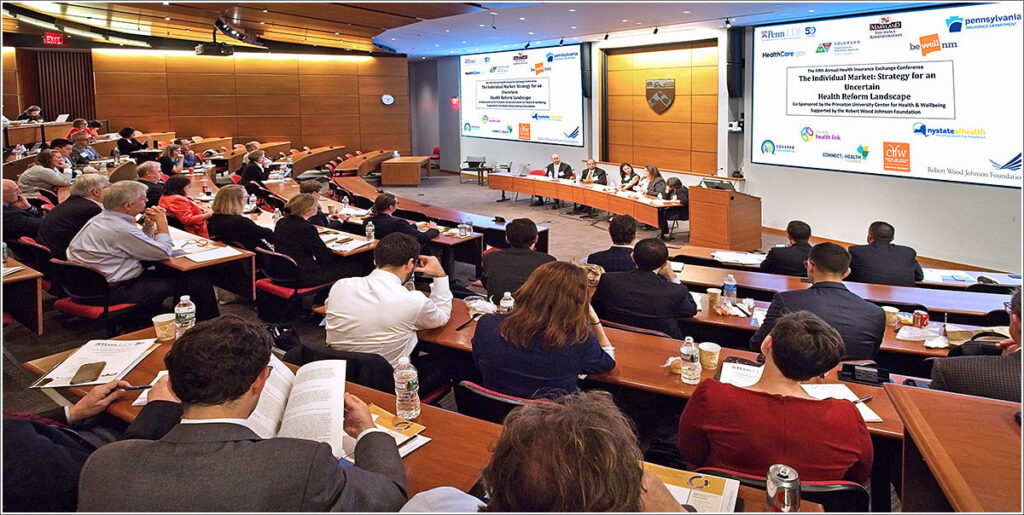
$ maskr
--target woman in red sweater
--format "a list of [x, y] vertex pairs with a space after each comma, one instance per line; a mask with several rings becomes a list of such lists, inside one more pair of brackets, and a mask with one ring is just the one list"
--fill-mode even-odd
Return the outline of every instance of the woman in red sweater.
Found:
[[684, 459], [693, 467], [716, 467], [763, 477], [772, 464], [781, 463], [793, 467], [804, 481], [848, 480], [863, 484], [869, 479], [873, 457], [873, 448], [867, 428], [854, 404], [847, 400], [832, 399], [816, 400], [808, 396], [798, 384], [824, 373], [836, 366], [843, 356], [844, 346], [841, 338], [835, 330], [815, 315], [802, 311], [783, 316], [762, 345], [761, 350], [766, 359], [762, 376], [758, 383], [746, 389], [708, 379], [700, 383], [687, 403], [679, 422], [678, 445]]
[[162, 196], [159, 202], [159, 206], [164, 208], [168, 215], [172, 215], [180, 221], [187, 232], [203, 237], [208, 239], [206, 221], [213, 213], [212, 211], [204, 210], [187, 197], [186, 191], [191, 182], [189, 176], [177, 175], [169, 178], [165, 183]]

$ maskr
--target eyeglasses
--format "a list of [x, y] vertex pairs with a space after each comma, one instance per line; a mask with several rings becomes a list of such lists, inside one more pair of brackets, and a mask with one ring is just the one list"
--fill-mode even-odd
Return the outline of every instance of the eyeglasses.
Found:
[[204, 247], [211, 243], [207, 240], [203, 239], [198, 240], [194, 239], [189, 239], [182, 244], [182, 248], [191, 246], [198, 247]]

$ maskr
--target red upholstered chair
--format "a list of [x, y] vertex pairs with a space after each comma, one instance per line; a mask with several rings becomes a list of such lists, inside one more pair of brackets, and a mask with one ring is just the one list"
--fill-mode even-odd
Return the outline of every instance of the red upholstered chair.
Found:
[[3, 326], [6, 326], [14, 321], [13, 317], [5, 311], [3, 311], [2, 314]]
[[355, 154], [358, 156], [364, 154], [361, 151], [357, 150], [356, 149]]
[[455, 389], [456, 402], [459, 413], [476, 418], [486, 420], [500, 425], [509, 412], [519, 406], [536, 403], [543, 404], [556, 404], [551, 401], [540, 399], [529, 399], [509, 395], [485, 388], [470, 381], [461, 381]]
[[440, 147], [435, 145], [432, 155], [430, 157], [430, 163], [435, 169], [439, 169]]
[[[67, 297], [55, 301], [54, 306], [59, 312], [92, 320], [100, 320], [105, 323], [108, 336], [116, 334], [116, 320], [134, 312], [139, 305], [134, 303], [111, 304], [109, 297], [110, 292], [109, 285], [103, 274], [87, 265], [65, 261], [54, 258], [50, 262]], [[86, 301], [102, 301], [101, 305], [86, 304]]]
[[19, 249], [28, 254], [32, 262], [31, 267], [43, 274], [42, 286], [45, 291], [55, 296], [61, 296], [58, 292], [59, 288], [55, 288], [55, 283], [52, 268], [50, 262], [52, 258], [52, 251], [47, 247], [39, 243], [31, 237], [23, 236], [17, 241], [20, 245]]
[[350, 159], [354, 157], [354, 155], [350, 153], [346, 153], [345, 156], [346, 159]]
[[[259, 248], [256, 251], [260, 270], [266, 277], [256, 281], [257, 297], [257, 311], [260, 319], [270, 322], [282, 322], [289, 318], [288, 314], [297, 312], [301, 306], [303, 298], [330, 288], [334, 282], [303, 288], [298, 287], [300, 272], [294, 260], [286, 255]], [[281, 310], [273, 308], [274, 304], [273, 298], [283, 301], [286, 309]]]
[[59, 199], [56, 193], [45, 189], [38, 189], [37, 192], [39, 197], [46, 199], [47, 202], [53, 206], [59, 205]]
[[290, 149], [290, 154], [293, 155], [298, 154], [299, 152], [299, 150], [295, 149]]
[[[813, 502], [821, 504], [826, 512], [868, 512], [870, 504], [870, 494], [864, 486], [854, 482], [839, 480], [832, 481], [801, 481], [801, 498]], [[696, 468], [695, 472], [737, 480], [743, 485], [762, 490], [766, 490], [766, 478], [762, 476], [755, 476], [722, 468], [712, 467]]]
[[242, 178], [241, 176], [236, 174], [233, 174], [229, 176], [230, 179], [233, 184], [238, 184], [241, 182]]

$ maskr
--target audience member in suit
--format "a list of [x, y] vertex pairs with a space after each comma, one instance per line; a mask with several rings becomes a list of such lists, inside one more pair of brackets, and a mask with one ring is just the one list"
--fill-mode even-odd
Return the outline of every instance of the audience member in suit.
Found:
[[180, 146], [175, 144], [170, 144], [164, 148], [158, 160], [163, 175], [172, 176], [181, 174], [183, 170], [183, 162], [184, 158]]
[[[196, 306], [197, 319], [206, 320], [220, 315], [212, 284], [206, 274], [197, 272], [181, 273], [165, 268], [158, 267], [146, 269], [142, 262], [161, 261], [172, 257], [173, 244], [169, 232], [165, 210], [159, 206], [146, 208], [146, 186], [135, 181], [119, 181], [106, 188], [102, 194], [103, 210], [88, 221], [68, 244], [67, 255], [69, 261], [86, 264], [100, 272], [110, 285], [109, 300], [111, 304], [125, 303], [160, 304], [169, 296], [189, 295]], [[144, 223], [141, 229], [134, 219], [140, 214], [144, 214]], [[102, 305], [103, 299], [95, 299], [96, 303]]]
[[35, 164], [23, 172], [18, 177], [18, 185], [25, 196], [32, 197], [39, 196], [39, 190], [45, 190], [55, 194], [58, 188], [69, 186], [73, 179], [73, 172], [65, 167], [63, 157], [60, 153], [55, 150], [46, 149], [38, 153]]
[[151, 141], [151, 137], [146, 135], [141, 143], [135, 138], [135, 129], [131, 127], [125, 127], [118, 131], [120, 138], [117, 142], [117, 149], [121, 156], [127, 157], [133, 152], [148, 148]]
[[161, 180], [160, 164], [154, 161], [148, 161], [138, 165], [137, 168], [138, 181], [147, 187], [146, 198], [147, 198], [146, 207], [153, 207], [158, 205], [163, 194], [164, 184]]
[[624, 272], [633, 270], [637, 267], [632, 258], [633, 246], [636, 238], [637, 224], [636, 220], [630, 215], [616, 215], [609, 224], [608, 230], [612, 240], [612, 246], [608, 249], [590, 254], [587, 259], [588, 263], [601, 266], [605, 272]]
[[811, 248], [809, 241], [811, 234], [811, 229], [809, 225], [801, 221], [795, 220], [788, 223], [786, 231], [788, 239], [788, 245], [784, 247], [774, 247], [768, 253], [765, 259], [760, 265], [760, 270], [767, 273], [781, 274], [793, 276], [806, 276], [806, 264]]
[[[344, 226], [344, 222], [348, 220], [348, 216], [344, 214], [328, 214], [324, 212], [319, 203], [321, 197], [322, 183], [316, 180], [306, 180], [300, 183], [300, 193], [305, 193], [310, 194], [317, 198], [318, 202], [316, 214], [308, 219], [315, 225], [326, 227], [337, 230], [342, 230]], [[377, 234], [384, 235], [377, 231]]]
[[638, 241], [631, 255], [638, 268], [627, 272], [606, 273], [602, 276], [593, 300], [594, 308], [603, 320], [661, 331], [676, 339], [683, 339], [683, 334], [677, 319], [695, 316], [698, 307], [686, 286], [682, 284], [673, 271], [668, 260], [668, 249], [662, 241], [655, 237]]
[[307, 194], [299, 194], [289, 199], [284, 209], [286, 216], [278, 221], [274, 230], [274, 243], [275, 251], [290, 257], [295, 261], [299, 271], [299, 287], [309, 287], [332, 283], [342, 278], [358, 275], [359, 271], [357, 264], [334, 254], [319, 236], [315, 225], [309, 222], [308, 218], [314, 216], [318, 206], [314, 196]]
[[[580, 183], [585, 184], [608, 185], [608, 180], [607, 173], [602, 169], [597, 167], [597, 162], [593, 159], [588, 159], [586, 166], [581, 172]], [[583, 218], [590, 218], [597, 217], [594, 208], [580, 204], [576, 204], [572, 213], [577, 213], [584, 212]]]
[[177, 340], [164, 358], [171, 385], [183, 406], [183, 420], [158, 441], [119, 441], [100, 448], [88, 459], [81, 473], [78, 508], [83, 511], [193, 511], [197, 512], [396, 511], [406, 500], [404, 469], [394, 438], [376, 429], [367, 405], [352, 394], [345, 394], [345, 433], [357, 439], [355, 467], [340, 464], [327, 443], [295, 438], [261, 438], [244, 421], [254, 411], [269, 379], [272, 338], [262, 325], [250, 323], [235, 315], [200, 323]]
[[481, 373], [483, 386], [506, 394], [522, 397], [553, 397], [578, 391], [578, 374], [600, 374], [615, 368], [614, 351], [590, 302], [586, 271], [572, 264], [556, 261], [539, 266], [517, 292], [515, 310], [509, 315], [485, 314], [478, 322], [473, 341], [473, 356], [476, 367]]
[[381, 193], [375, 200], [370, 212], [370, 216], [368, 220], [374, 224], [376, 237], [380, 238], [396, 232], [410, 235], [416, 239], [424, 249], [424, 253], [436, 256], [441, 255], [443, 249], [438, 245], [434, 244], [430, 241], [440, 234], [436, 223], [432, 221], [428, 223], [426, 231], [420, 231], [417, 226], [401, 218], [396, 217], [392, 214], [397, 210], [398, 202], [394, 195], [387, 193]]
[[182, 154], [182, 167], [187, 168], [193, 167], [201, 161], [201, 160], [191, 148], [192, 141], [187, 138], [178, 138], [173, 140], [173, 143], [179, 146]]
[[[560, 179], [571, 179], [573, 175], [571, 166], [566, 163], [562, 163], [558, 154], [551, 154], [551, 162], [545, 168], [545, 176]], [[540, 206], [544, 205], [545, 201], [544, 197], [535, 197], [537, 200], [531, 205], [536, 206]], [[552, 209], [558, 209], [561, 205], [560, 199], [553, 199], [553, 204]]]
[[619, 172], [620, 178], [620, 190], [632, 190], [640, 182], [640, 176], [635, 172], [630, 164], [626, 163], [621, 163]]
[[267, 180], [270, 174], [269, 170], [266, 166], [268, 161], [263, 150], [256, 150], [247, 154], [248, 158], [248, 162], [244, 167], [241, 174], [241, 180], [239, 184], [246, 188], [249, 193], [253, 193], [257, 186], [263, 186], [263, 181]]
[[1012, 297], [1007, 310], [1010, 314], [1010, 339], [1000, 344], [1004, 349], [1002, 356], [961, 356], [938, 359], [933, 362], [931, 375], [932, 381], [930, 388], [934, 390], [941, 390], [1021, 403], [1022, 392], [1021, 375], [1021, 336], [1022, 332], [1021, 309], [1021, 291], [1018, 287]]
[[877, 355], [885, 330], [885, 315], [880, 307], [862, 299], [843, 285], [842, 281], [849, 273], [850, 255], [848, 251], [837, 244], [826, 242], [813, 246], [808, 256], [807, 275], [812, 284], [811, 288], [775, 293], [764, 320], [758, 330], [750, 339], [750, 349], [756, 351], [771, 332], [777, 320], [790, 312], [805, 310], [815, 314], [838, 331], [845, 346], [844, 360], [872, 360]]
[[123, 422], [105, 415], [104, 411], [112, 402], [129, 396], [130, 392], [114, 389], [131, 385], [126, 381], [114, 381], [93, 387], [90, 392], [72, 406], [59, 408], [34, 416], [3, 415], [3, 511], [17, 511], [72, 512], [77, 510], [79, 474], [89, 455], [98, 448], [115, 440], [142, 439], [160, 439], [180, 420], [182, 412], [180, 404], [171, 391], [166, 378], [161, 378], [148, 393], [149, 401], [132, 424], [125, 429]]
[[486, 505], [477, 498], [452, 487], [441, 487], [418, 493], [402, 508], [402, 512], [660, 512], [683, 511], [664, 484], [655, 474], [642, 466], [643, 456], [632, 422], [616, 405], [612, 396], [600, 389], [559, 398], [556, 402], [540, 402], [527, 404], [512, 411], [504, 420], [502, 432], [494, 446], [490, 461], [482, 470], [482, 481], [488, 501]]
[[37, 238], [43, 215], [39, 208], [30, 204], [22, 193], [17, 183], [9, 179], [3, 179], [3, 224], [2, 235], [3, 241], [9, 244], [24, 236]]
[[682, 205], [664, 208], [658, 210], [658, 214], [660, 233], [660, 239], [667, 241], [675, 240], [670, 234], [668, 220], [689, 220], [688, 205], [688, 190], [677, 177], [671, 177], [666, 182], [667, 189], [665, 193], [666, 200], [670, 200], [674, 197]]
[[73, 166], [82, 167], [88, 165], [90, 161], [94, 160], [101, 159], [98, 153], [89, 146], [89, 136], [84, 132], [79, 132], [71, 137], [73, 144], [70, 158]]
[[65, 260], [67, 248], [73, 238], [90, 219], [102, 211], [101, 197], [104, 189], [110, 185], [108, 178], [104, 175], [90, 173], [81, 175], [75, 179], [70, 188], [70, 198], [57, 205], [43, 220], [38, 231], [38, 242], [49, 248], [54, 257]]
[[497, 304], [506, 292], [514, 294], [536, 268], [545, 263], [556, 260], [553, 256], [532, 249], [538, 238], [536, 223], [526, 218], [518, 218], [506, 224], [506, 239], [511, 247], [507, 249], [489, 252], [483, 255], [483, 272], [482, 283], [492, 301]]
[[45, 120], [41, 114], [41, 107], [34, 105], [30, 106], [22, 113], [15, 120], [24, 120], [30, 122], [42, 122]]
[[207, 221], [207, 227], [210, 237], [215, 240], [237, 244], [249, 250], [260, 248], [270, 250], [270, 243], [273, 239], [274, 233], [271, 229], [257, 225], [252, 219], [242, 214], [245, 208], [247, 195], [243, 187], [239, 185], [232, 184], [220, 188], [215, 195], [211, 208], [213, 213]]
[[848, 247], [852, 258], [849, 280], [859, 282], [906, 286], [915, 286], [916, 281], [924, 280], [923, 270], [916, 259], [916, 251], [910, 247], [893, 244], [894, 234], [894, 226], [882, 221], [875, 221], [869, 227], [867, 239], [868, 244]]
[[185, 231], [198, 236], [209, 237], [206, 221], [212, 216], [213, 212], [200, 207], [188, 197], [187, 189], [191, 183], [191, 178], [183, 175], [176, 175], [169, 178], [164, 185], [163, 194], [158, 205], [165, 209], [168, 214], [173, 216], [183, 224]]
[[795, 468], [803, 481], [823, 481], [846, 480], [864, 484], [870, 476], [873, 458], [872, 442], [866, 426], [854, 404], [844, 399], [813, 400], [799, 385], [836, 367], [844, 355], [843, 342], [836, 330], [811, 313], [801, 311], [786, 315], [779, 319], [759, 349], [765, 358], [761, 380], [746, 389], [708, 378], [700, 383], [687, 403], [679, 422], [677, 446], [690, 467], [719, 467], [747, 474], [762, 475], [774, 463], [784, 463]]

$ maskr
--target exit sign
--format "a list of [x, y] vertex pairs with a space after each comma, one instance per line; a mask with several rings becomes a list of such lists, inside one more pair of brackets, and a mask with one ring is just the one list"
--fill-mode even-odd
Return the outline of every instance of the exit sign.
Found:
[[46, 32], [43, 36], [43, 43], [46, 45], [63, 46], [65, 43], [63, 34], [58, 32]]

